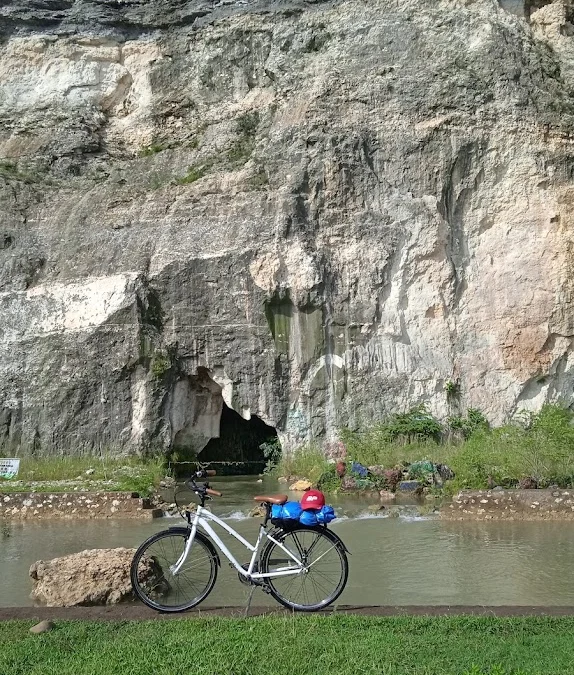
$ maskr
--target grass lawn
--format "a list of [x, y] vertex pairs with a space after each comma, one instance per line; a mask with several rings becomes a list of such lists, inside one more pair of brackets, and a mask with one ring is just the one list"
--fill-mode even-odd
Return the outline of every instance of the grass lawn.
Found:
[[32, 491], [41, 492], [70, 492], [75, 486], [79, 489], [122, 491], [133, 491], [148, 494], [159, 482], [165, 474], [165, 467], [162, 459], [151, 459], [146, 461], [135, 457], [119, 458], [104, 456], [87, 457], [59, 456], [40, 458], [25, 457], [21, 459], [19, 475], [14, 479], [6, 480], [0, 479], [0, 493], [7, 493]]
[[49, 633], [34, 636], [28, 632], [31, 622], [17, 621], [0, 623], [0, 673], [7, 675], [184, 675], [189, 674], [253, 675], [260, 674], [284, 675], [374, 673], [382, 675], [416, 674], [425, 675], [566, 675], [574, 672], [574, 618], [556, 618], [412, 617], [382, 618], [351, 616], [297, 616], [293, 618], [269, 617], [246, 619], [187, 619], [178, 621], [112, 622], [61, 622]]

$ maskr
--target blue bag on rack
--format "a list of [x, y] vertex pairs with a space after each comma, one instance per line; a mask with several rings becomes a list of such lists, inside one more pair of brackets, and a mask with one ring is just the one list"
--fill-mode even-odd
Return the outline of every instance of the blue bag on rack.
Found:
[[336, 518], [333, 506], [324, 505], [319, 511], [313, 509], [303, 510], [298, 502], [287, 502], [283, 505], [272, 505], [271, 510], [271, 522], [276, 525], [287, 527], [299, 524], [310, 527], [320, 524], [327, 524]]
[[333, 506], [326, 505], [316, 514], [317, 522], [320, 524], [327, 524], [336, 518]]
[[299, 518], [299, 522], [303, 525], [308, 526], [312, 526], [317, 525], [318, 520], [317, 519], [318, 512], [314, 510], [303, 510]]
[[283, 505], [272, 505], [271, 512], [271, 520], [273, 524], [281, 525], [288, 524], [293, 524], [298, 521], [302, 511], [299, 502], [287, 502]]
[[327, 524], [336, 518], [333, 506], [324, 505], [319, 511], [313, 510], [303, 510], [299, 518], [299, 522], [305, 526], [313, 526], [319, 524]]

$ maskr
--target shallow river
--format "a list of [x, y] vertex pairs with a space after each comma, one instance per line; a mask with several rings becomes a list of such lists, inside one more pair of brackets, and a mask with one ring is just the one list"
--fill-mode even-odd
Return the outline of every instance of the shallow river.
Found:
[[[379, 515], [372, 514], [367, 508], [371, 501], [348, 497], [331, 498], [339, 516], [330, 527], [342, 537], [351, 553], [349, 582], [338, 602], [342, 604], [380, 605], [442, 605], [446, 604], [513, 605], [574, 605], [574, 523], [454, 523], [416, 516], [416, 509], [406, 504], [391, 508]], [[147, 522], [123, 520], [16, 522], [0, 522], [0, 607], [31, 605], [29, 567], [37, 559], [48, 559], [89, 548], [135, 547], [151, 533], [184, 522], [176, 517]], [[214, 479], [212, 486], [224, 492], [224, 497], [211, 503], [214, 512], [229, 519], [230, 524], [250, 540], [255, 539], [259, 521], [245, 515], [253, 505], [252, 496], [263, 491], [278, 491], [276, 483], [257, 484], [255, 477], [231, 477]], [[204, 604], [212, 606], [240, 605], [245, 603], [248, 592], [222, 557], [222, 568], [215, 589]], [[273, 599], [257, 590], [252, 601], [257, 605], [274, 605]], [[243, 563], [248, 560], [247, 552], [234, 542], [229, 547]]]

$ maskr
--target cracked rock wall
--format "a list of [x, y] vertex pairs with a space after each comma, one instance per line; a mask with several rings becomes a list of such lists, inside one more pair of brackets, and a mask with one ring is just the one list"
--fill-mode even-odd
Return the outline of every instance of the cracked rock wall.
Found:
[[[223, 401], [247, 419], [254, 414], [277, 428], [287, 450], [312, 439], [332, 442], [342, 425], [361, 429], [385, 415], [423, 401], [439, 417], [473, 405], [498, 424], [521, 408], [531, 409], [560, 398], [572, 403], [573, 369], [574, 36], [572, 10], [562, 1], [532, 5], [529, 22], [495, 0], [402, 0], [189, 2], [129, 0], [17, 0], [0, 8], [0, 440], [3, 447], [38, 452], [136, 451], [181, 445], [199, 450], [217, 433]], [[459, 382], [459, 401], [446, 401], [445, 383]]]

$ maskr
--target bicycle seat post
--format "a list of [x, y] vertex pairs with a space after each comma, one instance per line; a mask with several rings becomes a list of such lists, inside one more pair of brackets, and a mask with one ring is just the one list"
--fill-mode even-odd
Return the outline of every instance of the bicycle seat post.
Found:
[[267, 502], [265, 504], [265, 515], [263, 523], [263, 527], [266, 527], [271, 517], [271, 504]]

